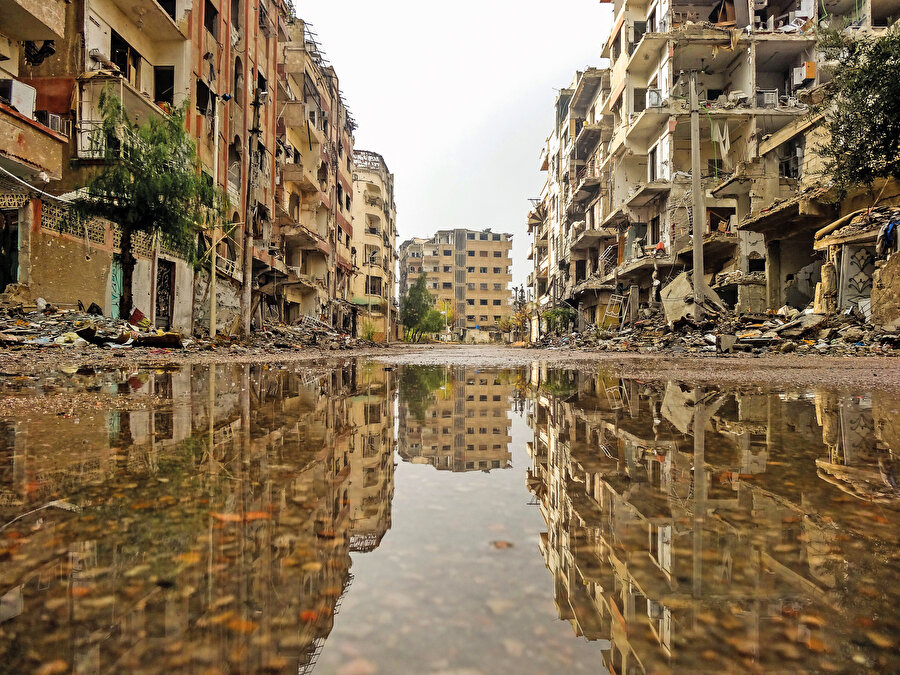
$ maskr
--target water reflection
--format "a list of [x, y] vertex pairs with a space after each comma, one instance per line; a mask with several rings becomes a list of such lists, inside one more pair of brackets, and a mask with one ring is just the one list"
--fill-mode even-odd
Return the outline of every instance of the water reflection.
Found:
[[[388, 664], [384, 672], [419, 672], [426, 659], [432, 670], [595, 672], [601, 659], [611, 672], [858, 669], [899, 670], [900, 494], [897, 489], [898, 405], [891, 395], [695, 388], [544, 368], [502, 370], [353, 363], [316, 372], [233, 365], [140, 371], [67, 371], [0, 383], [0, 660], [4, 671], [93, 672], [228, 671], [309, 671], [319, 659], [331, 672], [364, 655], [357, 668]], [[573, 638], [546, 603], [551, 594], [558, 614], [585, 640]], [[403, 463], [395, 502], [395, 445]], [[552, 575], [552, 593], [540, 555]]]
[[374, 550], [390, 527], [394, 445], [393, 400], [396, 385], [393, 373], [376, 365], [350, 366], [315, 375], [256, 367], [223, 366], [147, 372], [88, 372], [7, 383], [8, 421], [4, 422], [0, 455], [0, 513], [0, 574], [0, 658], [7, 672], [31, 671], [42, 663], [53, 672], [203, 670], [252, 672], [308, 669], [315, 663], [351, 579], [349, 553]]
[[461, 472], [477, 470], [486, 471], [509, 468], [511, 464], [509, 411], [511, 397], [516, 389], [512, 372], [488, 371], [460, 366], [424, 366], [402, 368], [399, 383], [399, 454], [404, 461], [431, 465], [437, 469]]
[[900, 567], [898, 493], [896, 487], [897, 403], [891, 395], [846, 396], [829, 392], [782, 394], [753, 390], [730, 392], [668, 384], [660, 385], [534, 367], [528, 387], [534, 399], [528, 480], [548, 529], [541, 536], [541, 550], [554, 579], [554, 596], [559, 616], [571, 623], [576, 634], [601, 642], [605, 666], [614, 672], [655, 672], [662, 669], [700, 670], [898, 668], [897, 644]]

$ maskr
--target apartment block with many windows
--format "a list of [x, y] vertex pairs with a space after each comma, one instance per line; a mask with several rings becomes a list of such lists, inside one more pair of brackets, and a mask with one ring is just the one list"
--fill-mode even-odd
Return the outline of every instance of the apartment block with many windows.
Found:
[[410, 239], [400, 246], [400, 287], [402, 296], [421, 274], [427, 275], [428, 289], [435, 298], [437, 309], [446, 313], [448, 330], [461, 339], [479, 340], [498, 332], [500, 326], [512, 312], [512, 306], [510, 258], [512, 235], [482, 230], [455, 229], [438, 231], [431, 239]]

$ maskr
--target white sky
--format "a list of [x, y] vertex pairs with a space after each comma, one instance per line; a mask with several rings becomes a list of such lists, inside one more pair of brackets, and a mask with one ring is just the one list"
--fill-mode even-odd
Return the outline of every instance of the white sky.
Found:
[[381, 153], [395, 176], [398, 244], [413, 236], [428, 236], [438, 229], [456, 227], [485, 228], [514, 234], [513, 283], [523, 283], [532, 263], [525, 259], [528, 244], [525, 223], [529, 197], [538, 197], [546, 175], [539, 171], [538, 156], [551, 127], [554, 90], [568, 86], [576, 70], [600, 64], [601, 43], [611, 24], [611, 5], [591, 0], [459, 0], [445, 3], [432, 0], [302, 0], [295, 4], [298, 16], [312, 24], [327, 58], [336, 68], [342, 90], [358, 125], [355, 148]]

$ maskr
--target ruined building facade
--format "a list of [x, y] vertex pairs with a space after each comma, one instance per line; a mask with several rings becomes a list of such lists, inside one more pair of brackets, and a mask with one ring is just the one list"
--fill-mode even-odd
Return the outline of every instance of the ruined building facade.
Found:
[[809, 0], [784, 3], [735, 1], [690, 3], [619, 0], [613, 3], [614, 22], [601, 52], [609, 67], [581, 70], [554, 100], [553, 126], [540, 155], [540, 167], [548, 177], [527, 218], [533, 267], [527, 282], [532, 291], [531, 336], [533, 340], [546, 329], [541, 314], [559, 305], [578, 309], [578, 328], [603, 322], [611, 294], [630, 297], [641, 307], [658, 304], [661, 290], [680, 272], [692, 269], [693, 224], [691, 182], [690, 84], [693, 72], [699, 99], [703, 254], [705, 280], [727, 305], [739, 312], [761, 312], [788, 304], [801, 310], [814, 301], [824, 260], [812, 250], [815, 231], [860, 205], [850, 200], [831, 205], [823, 196], [821, 162], [812, 150], [822, 137], [821, 118], [810, 115], [819, 88], [828, 81], [827, 68], [815, 48], [814, 27], [831, 24], [849, 11], [855, 34], [876, 34], [887, 26], [888, 4], [873, 0], [861, 10], [835, 5], [826, 12]]
[[[337, 75], [325, 59], [310, 30], [285, 0], [78, 0], [74, 2], [15, 0], [0, 18], [0, 46], [5, 52], [0, 88], [0, 112], [17, 130], [0, 139], [0, 192], [7, 237], [14, 241], [3, 263], [2, 282], [10, 301], [30, 304], [39, 296], [60, 306], [97, 303], [106, 314], [116, 316], [122, 287], [117, 228], [113, 223], [78, 221], [67, 206], [72, 194], [104, 160], [94, 132], [102, 122], [97, 100], [104, 89], [117, 93], [130, 117], [139, 122], [168, 115], [173, 107], [188, 103], [187, 129], [195, 142], [204, 173], [229, 196], [229, 206], [222, 227], [201, 233], [199, 250], [216, 245], [217, 330], [233, 334], [239, 321], [241, 288], [245, 275], [250, 275], [252, 320], [257, 327], [265, 320], [295, 321], [307, 315], [349, 332], [355, 328], [356, 307], [352, 302], [351, 281], [358, 271], [353, 252], [352, 197], [354, 120], [341, 96]], [[168, 250], [155, 238], [138, 236], [134, 248], [138, 259], [133, 288], [135, 305], [159, 327], [191, 332], [209, 330], [209, 254], [197, 269], [175, 251]]]
[[486, 340], [499, 333], [499, 327], [512, 313], [510, 257], [513, 235], [485, 230], [454, 229], [437, 231], [432, 238], [413, 238], [402, 243], [400, 247], [400, 295], [404, 296], [422, 273], [426, 275], [429, 292], [434, 296], [436, 308], [448, 316], [447, 328], [456, 338], [471, 341]]
[[396, 281], [395, 270], [398, 257], [395, 245], [396, 237], [396, 207], [394, 201], [393, 175], [389, 171], [383, 157], [377, 153], [359, 150], [354, 153], [353, 194], [353, 210], [355, 258], [359, 271], [352, 281], [353, 303], [359, 307], [360, 335], [372, 334], [376, 342], [398, 337], [398, 308], [393, 301]]

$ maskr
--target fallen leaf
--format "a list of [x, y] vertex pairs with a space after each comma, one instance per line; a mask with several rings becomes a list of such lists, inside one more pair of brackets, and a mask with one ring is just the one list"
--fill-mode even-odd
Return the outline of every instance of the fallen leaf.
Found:
[[258, 627], [257, 623], [248, 620], [238, 619], [233, 619], [226, 624], [228, 629], [240, 633], [249, 634], [255, 631]]
[[500, 540], [496, 540], [490, 542], [493, 547], [497, 549], [506, 549], [511, 548], [515, 545], [512, 542]]

